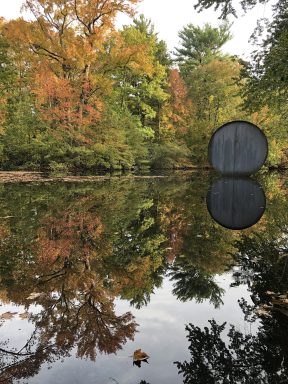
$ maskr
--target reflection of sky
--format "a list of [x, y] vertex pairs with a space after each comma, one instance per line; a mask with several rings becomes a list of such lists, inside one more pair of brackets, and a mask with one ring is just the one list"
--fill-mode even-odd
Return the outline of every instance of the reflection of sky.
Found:
[[[225, 291], [223, 299], [224, 305], [215, 310], [213, 306], [206, 302], [199, 304], [192, 302], [183, 303], [179, 301], [171, 294], [172, 286], [168, 279], [165, 280], [162, 288], [155, 291], [148, 306], [138, 310], [129, 307], [128, 303], [120, 300], [116, 301], [116, 314], [121, 314], [131, 309], [139, 326], [134, 342], [129, 341], [117, 355], [101, 355], [97, 356], [96, 362], [86, 361], [74, 358], [74, 351], [71, 357], [53, 364], [52, 369], [48, 369], [48, 365], [43, 366], [38, 376], [29, 379], [29, 384], [105, 384], [139, 384], [142, 379], [151, 384], [175, 384], [183, 382], [177, 372], [177, 367], [172, 363], [177, 360], [182, 361], [188, 357], [188, 343], [186, 339], [185, 324], [190, 322], [201, 327], [206, 326], [211, 318], [221, 323], [225, 321], [229, 324], [233, 324], [243, 332], [251, 331], [244, 322], [242, 312], [238, 305], [237, 300], [242, 297], [249, 299], [249, 295], [244, 286], [229, 288], [231, 281], [231, 274], [225, 274], [221, 276], [216, 276], [216, 280]], [[27, 325], [27, 321], [17, 319], [17, 315], [13, 321], [6, 321], [4, 326], [0, 330], [0, 336], [1, 340], [8, 337], [11, 341], [17, 339], [22, 347], [33, 328], [31, 324]], [[132, 360], [131, 356], [135, 350], [140, 348], [150, 355], [149, 364], [143, 363], [141, 369], [132, 365]], [[8, 311], [24, 312], [22, 307], [5, 306], [1, 306], [1, 313]]]
[[[29, 338], [34, 329], [34, 325], [26, 320], [22, 320], [19, 316], [19, 314], [24, 314], [25, 310], [24, 306], [18, 306], [6, 304], [0, 305], [0, 314], [7, 312], [18, 313], [14, 315], [13, 320], [5, 320], [0, 328], [0, 339], [1, 341], [9, 339], [9, 344], [5, 348], [9, 350], [15, 347], [23, 346], [27, 342], [27, 338]], [[37, 313], [39, 311], [35, 305], [30, 305], [29, 312]]]

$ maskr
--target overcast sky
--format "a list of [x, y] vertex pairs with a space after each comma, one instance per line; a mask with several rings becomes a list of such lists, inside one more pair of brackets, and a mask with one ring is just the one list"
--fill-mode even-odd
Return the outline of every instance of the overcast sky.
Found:
[[[143, 13], [146, 17], [151, 18], [155, 26], [156, 31], [159, 32], [159, 37], [167, 42], [169, 50], [172, 51], [179, 41], [178, 33], [186, 24], [191, 23], [202, 26], [206, 21], [217, 27], [219, 23], [219, 13], [212, 10], [204, 11], [199, 14], [195, 11], [193, 7], [197, 0], [142, 0], [142, 3], [137, 7], [139, 13]], [[233, 22], [232, 31], [234, 38], [226, 44], [223, 50], [228, 53], [239, 55], [246, 59], [254, 48], [249, 42], [249, 38], [256, 26], [257, 19], [264, 17], [271, 18], [271, 7], [268, 5], [258, 5], [244, 16], [241, 10], [237, 19], [231, 18]], [[0, 0], [0, 15], [7, 19], [19, 17], [20, 13], [20, 7], [24, 0], [10, 0], [6, 1]], [[118, 19], [118, 25], [125, 24], [129, 24], [129, 18], [121, 16]]]

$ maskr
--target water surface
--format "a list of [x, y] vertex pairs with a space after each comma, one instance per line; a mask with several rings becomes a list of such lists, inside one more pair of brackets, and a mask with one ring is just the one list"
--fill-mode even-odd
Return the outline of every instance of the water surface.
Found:
[[[206, 205], [206, 196], [216, 176], [195, 174], [173, 175], [159, 179], [114, 179], [90, 183], [8, 184], [0, 186], [0, 297], [1, 301], [0, 354], [0, 383], [66, 384], [75, 383], [97, 384], [232, 383], [288, 383], [287, 314], [285, 304], [288, 282], [288, 248], [287, 239], [288, 227], [287, 176], [278, 174], [257, 177], [266, 195], [266, 211], [256, 225], [241, 231], [230, 230], [219, 225], [211, 218]], [[142, 362], [141, 367], [133, 364], [133, 352], [140, 348], [150, 356], [148, 362]]]

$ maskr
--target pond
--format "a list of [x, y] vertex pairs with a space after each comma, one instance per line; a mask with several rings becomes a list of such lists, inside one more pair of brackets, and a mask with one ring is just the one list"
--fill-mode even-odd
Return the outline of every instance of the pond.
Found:
[[287, 175], [280, 174], [258, 175], [257, 180], [266, 195], [266, 210], [261, 213], [256, 224], [244, 230], [231, 230], [220, 225], [211, 217], [207, 208], [206, 197], [217, 177], [213, 174], [182, 173], [159, 178], [117, 178], [89, 183], [69, 183], [59, 182], [0, 185], [0, 383], [59, 384], [160, 384], [195, 383], [199, 384], [238, 383], [288, 383], [288, 375], [288, 222]]

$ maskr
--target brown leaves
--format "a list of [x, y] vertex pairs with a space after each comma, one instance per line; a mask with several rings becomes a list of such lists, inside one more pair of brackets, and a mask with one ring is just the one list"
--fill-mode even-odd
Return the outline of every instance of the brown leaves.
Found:
[[19, 314], [19, 316], [21, 320], [25, 320], [29, 318], [29, 313], [28, 312], [24, 312], [24, 313]]
[[142, 361], [148, 364], [149, 355], [146, 353], [141, 351], [141, 349], [139, 349], [135, 351], [133, 355], [133, 366], [135, 365], [141, 368]]
[[44, 293], [38, 293], [34, 292], [30, 294], [27, 298], [27, 300], [34, 300], [44, 295], [42, 294]]
[[[14, 312], [8, 311], [0, 315], [0, 319], [5, 320], [10, 320], [14, 318], [18, 313], [19, 312]], [[19, 313], [19, 317], [21, 320], [25, 320], [29, 318], [29, 312]]]
[[169, 76], [169, 91], [171, 99], [167, 105], [164, 115], [164, 120], [166, 120], [166, 128], [171, 131], [171, 130], [175, 130], [181, 133], [185, 133], [189, 125], [186, 120], [190, 118], [192, 108], [192, 104], [188, 97], [188, 93], [187, 88], [177, 69], [171, 69]]
[[270, 311], [272, 307], [267, 305], [263, 305], [259, 307], [255, 312], [259, 317], [272, 317], [271, 313]]
[[[69, 258], [73, 255], [77, 254], [86, 264], [89, 264], [89, 259], [94, 253], [94, 244], [98, 241], [100, 241], [104, 228], [100, 218], [94, 213], [88, 211], [89, 206], [92, 202], [84, 200], [79, 200], [78, 204], [79, 212], [75, 208], [75, 212], [67, 210], [66, 212], [62, 212], [62, 216], [59, 218], [50, 218], [46, 221], [43, 222], [44, 228], [39, 229], [37, 249], [39, 250], [38, 259], [41, 263], [41, 265], [49, 265], [50, 261], [55, 262], [59, 257], [62, 263], [65, 258]], [[84, 209], [85, 214], [81, 213], [81, 209]]]
[[140, 361], [149, 359], [149, 355], [140, 349], [136, 350], [133, 354], [133, 360], [136, 361]]
[[[36, 107], [41, 113], [42, 117], [45, 121], [49, 122], [52, 129], [52, 134], [58, 135], [62, 131], [68, 131], [74, 134], [77, 142], [89, 143], [90, 139], [87, 128], [99, 121], [103, 108], [103, 104], [96, 93], [91, 96], [94, 91], [91, 80], [84, 80], [80, 77], [77, 81], [73, 82], [67, 77], [61, 78], [51, 71], [48, 65], [43, 64], [36, 74], [33, 91], [36, 96]], [[55, 126], [58, 129], [55, 131]]]
[[13, 312], [7, 311], [9, 312], [6, 312], [0, 315], [0, 319], [5, 320], [11, 320], [17, 313], [18, 312]]
[[[109, 71], [119, 65], [119, 61], [127, 61], [127, 56], [113, 59], [110, 52], [107, 57], [106, 43], [108, 38], [114, 29], [114, 19], [118, 12], [133, 14], [133, 6], [139, 0], [26, 0], [26, 7], [35, 16], [36, 21], [13, 20], [5, 25], [5, 31], [7, 38], [13, 43], [13, 51], [17, 52], [17, 57], [25, 63], [25, 70], [30, 72], [32, 92], [36, 95], [36, 107], [44, 120], [50, 123], [52, 133], [57, 126], [57, 132], [59, 136], [59, 128], [71, 132], [76, 135], [75, 140], [84, 144], [90, 143], [93, 129], [88, 129], [99, 121], [103, 108], [103, 98], [112, 91], [112, 80]], [[138, 54], [144, 51], [137, 48]]]
[[269, 305], [265, 304], [259, 306], [255, 311], [256, 314], [261, 317], [272, 317], [272, 311], [275, 310], [280, 312], [286, 316], [288, 316], [288, 293], [284, 294], [276, 293], [272, 291], [267, 291], [266, 294], [270, 297], [270, 301]]

